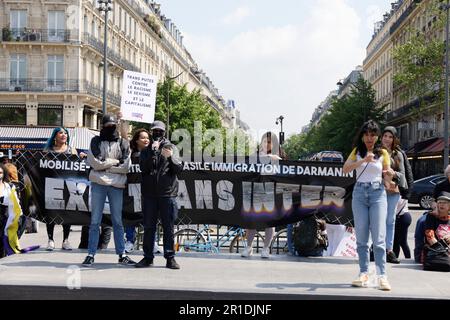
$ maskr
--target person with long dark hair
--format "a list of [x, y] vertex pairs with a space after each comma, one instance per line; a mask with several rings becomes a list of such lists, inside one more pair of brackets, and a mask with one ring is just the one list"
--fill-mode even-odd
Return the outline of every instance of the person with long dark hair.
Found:
[[[279, 145], [278, 139], [276, 135], [272, 132], [267, 132], [261, 137], [261, 142], [258, 148], [257, 159], [260, 163], [263, 158], [267, 158], [271, 162], [280, 160], [286, 156], [284, 152]], [[261, 258], [268, 259], [270, 256], [270, 244], [274, 235], [275, 227], [269, 227], [265, 229], [263, 250], [261, 252]], [[253, 253], [253, 241], [257, 231], [256, 229], [246, 229], [247, 247], [243, 251], [241, 255], [243, 257], [250, 257]]]
[[383, 181], [383, 175], [386, 183], [390, 183], [394, 174], [390, 166], [390, 157], [386, 150], [382, 149], [379, 143], [381, 132], [377, 123], [369, 119], [360, 129], [355, 139], [354, 148], [344, 165], [343, 172], [346, 174], [356, 170], [356, 182], [353, 190], [352, 199], [352, 206], [356, 236], [360, 272], [358, 277], [352, 282], [352, 286], [359, 287], [367, 287], [369, 280], [369, 234], [371, 235], [374, 249], [374, 255], [377, 275], [380, 290], [392, 290], [386, 275], [386, 253], [385, 248], [387, 205], [387, 200], [385, 188]]
[[[141, 151], [145, 149], [149, 145], [150, 141], [150, 133], [145, 129], [137, 129], [134, 133], [132, 139], [130, 140], [131, 158], [131, 163], [139, 163], [140, 155]], [[129, 253], [134, 250], [134, 244], [136, 237], [136, 226], [126, 226], [125, 229], [126, 240], [125, 247], [125, 252]]]
[[383, 131], [382, 140], [382, 144], [389, 154], [391, 162], [391, 167], [394, 172], [393, 180], [388, 184], [385, 185], [387, 193], [387, 205], [386, 238], [386, 246], [387, 262], [396, 264], [400, 263], [398, 256], [393, 250], [394, 246], [394, 236], [396, 228], [396, 221], [397, 213], [402, 213], [402, 215], [409, 214], [407, 208], [408, 204], [406, 199], [401, 199], [400, 188], [407, 189], [406, 173], [404, 164], [405, 160], [400, 148], [400, 141], [397, 135], [397, 130], [391, 126], [387, 126]]

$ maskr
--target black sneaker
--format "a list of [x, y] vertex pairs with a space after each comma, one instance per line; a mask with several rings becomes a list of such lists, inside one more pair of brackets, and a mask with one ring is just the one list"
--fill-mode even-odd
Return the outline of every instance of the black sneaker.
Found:
[[122, 265], [128, 266], [132, 265], [136, 265], [136, 262], [132, 260], [127, 256], [122, 256], [124, 257], [119, 257], [118, 263]]
[[89, 267], [93, 265], [94, 261], [94, 257], [93, 256], [89, 256], [89, 254], [85, 259], [82, 264], [83, 266], [87, 266]]
[[400, 260], [398, 259], [393, 251], [387, 251], [386, 256], [386, 260], [388, 263], [399, 264], [400, 262]]
[[166, 268], [175, 269], [180, 269], [180, 267], [178, 263], [176, 262], [174, 258], [168, 258], [166, 264]]
[[135, 267], [138, 268], [145, 268], [153, 266], [153, 259], [148, 259], [144, 257], [142, 260], [135, 264]]

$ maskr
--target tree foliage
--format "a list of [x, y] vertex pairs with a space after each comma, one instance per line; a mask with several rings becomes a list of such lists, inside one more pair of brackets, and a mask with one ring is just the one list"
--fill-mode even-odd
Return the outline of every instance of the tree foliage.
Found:
[[407, 28], [407, 39], [404, 43], [395, 46], [393, 50], [394, 72], [394, 90], [400, 90], [402, 96], [407, 102], [417, 100], [417, 107], [414, 114], [418, 115], [421, 113], [421, 109], [430, 105], [441, 106], [444, 99], [444, 87], [445, 81], [444, 66], [445, 44], [440, 37], [440, 32], [444, 28], [445, 12], [439, 9], [439, 5], [440, 1], [434, 0], [421, 3], [423, 15], [428, 23], [427, 26], [420, 29], [413, 27]]
[[323, 117], [317, 126], [313, 127], [307, 134], [302, 134], [291, 136], [287, 141], [285, 145], [285, 149], [290, 158], [296, 159], [300, 158], [304, 158], [315, 153], [326, 150], [341, 151], [345, 156], [351, 152], [353, 140], [359, 129], [365, 121], [371, 119], [377, 122], [382, 126], [384, 125], [384, 107], [377, 104], [375, 100], [375, 92], [370, 83], [366, 81], [361, 77], [354, 85], [349, 95], [343, 97], [335, 100], [327, 113]]
[[[168, 103], [167, 99], [169, 90], [169, 105], [170, 109], [169, 118], [170, 133], [177, 129], [187, 129], [193, 137], [194, 130], [194, 121], [202, 121], [202, 130], [222, 127], [221, 120], [219, 113], [210, 106], [205, 100], [199, 90], [195, 90], [191, 92], [187, 90], [186, 85], [180, 86], [175, 83], [174, 80], [167, 79], [163, 82], [158, 83], [157, 90], [156, 103], [155, 120], [163, 121], [167, 126], [168, 114]], [[134, 129], [141, 128], [150, 128], [150, 124], [137, 123], [133, 123]]]

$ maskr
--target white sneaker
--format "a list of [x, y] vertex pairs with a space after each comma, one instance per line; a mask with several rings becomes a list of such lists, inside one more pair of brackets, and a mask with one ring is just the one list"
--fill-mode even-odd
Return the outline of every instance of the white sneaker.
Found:
[[46, 249], [48, 251], [53, 251], [55, 248], [55, 244], [53, 240], [49, 240], [48, 243], [48, 245]]
[[153, 248], [153, 253], [162, 253], [162, 251], [163, 251], [159, 245], [155, 242], [154, 249]]
[[369, 277], [367, 273], [361, 273], [360, 272], [359, 277], [352, 281], [352, 286], [355, 287], [368, 287], [369, 279]]
[[131, 253], [134, 249], [134, 244], [132, 242], [128, 241], [125, 244], [125, 252], [127, 253]]
[[68, 240], [67, 239], [63, 241], [62, 248], [64, 250], [72, 250], [72, 248]]
[[379, 290], [388, 291], [392, 290], [391, 289], [391, 287], [388, 281], [386, 276], [380, 276], [379, 279]]
[[253, 253], [253, 247], [249, 247], [245, 248], [242, 252], [241, 257], [250, 257]]
[[261, 258], [265, 259], [269, 259], [270, 255], [270, 249], [268, 248], [263, 248], [261, 252]]

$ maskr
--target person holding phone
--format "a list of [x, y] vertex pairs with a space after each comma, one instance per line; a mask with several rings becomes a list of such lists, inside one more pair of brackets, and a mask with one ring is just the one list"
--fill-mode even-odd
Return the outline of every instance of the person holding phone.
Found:
[[387, 200], [385, 185], [391, 182], [394, 172], [391, 168], [390, 157], [387, 151], [381, 147], [381, 129], [375, 121], [369, 119], [360, 129], [355, 139], [354, 148], [344, 165], [343, 170], [345, 175], [356, 169], [356, 181], [352, 195], [352, 207], [356, 237], [360, 272], [358, 277], [352, 282], [352, 286], [359, 287], [367, 287], [369, 280], [369, 234], [372, 238], [376, 270], [380, 290], [389, 291], [391, 287], [386, 277], [386, 246], [385, 242], [386, 236]]
[[178, 212], [176, 198], [178, 194], [178, 181], [177, 174], [182, 171], [183, 165], [174, 152], [175, 147], [169, 140], [164, 137], [165, 133], [165, 124], [160, 121], [155, 121], [151, 128], [151, 142], [146, 148], [141, 151], [140, 158], [140, 166], [142, 177], [142, 185], [141, 185], [143, 204], [144, 228], [144, 237], [143, 242], [144, 258], [134, 266], [141, 268], [149, 267], [153, 265], [156, 228], [158, 219], [160, 216], [163, 229], [163, 238], [164, 256], [166, 259], [166, 267], [172, 269], [180, 269], [179, 264], [175, 261], [174, 240], [173, 228]]

